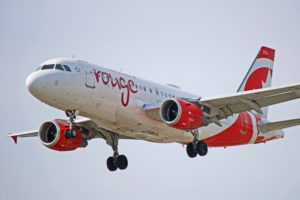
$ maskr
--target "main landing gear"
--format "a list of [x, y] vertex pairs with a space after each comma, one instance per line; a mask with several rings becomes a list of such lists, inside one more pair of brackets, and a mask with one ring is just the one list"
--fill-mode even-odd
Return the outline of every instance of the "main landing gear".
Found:
[[203, 141], [198, 141], [199, 134], [198, 129], [196, 129], [191, 131], [194, 137], [193, 142], [188, 144], [186, 150], [189, 157], [193, 158], [197, 156], [198, 153], [201, 156], [205, 156], [207, 154], [208, 150], [207, 144]]
[[64, 134], [67, 139], [71, 138], [75, 138], [77, 136], [77, 132], [73, 127], [74, 121], [78, 115], [79, 113], [79, 111], [77, 110], [66, 110], [65, 112], [67, 117], [69, 117], [70, 125], [70, 129], [67, 129]]
[[107, 164], [107, 168], [111, 171], [115, 171], [118, 169], [122, 170], [126, 169], [128, 165], [128, 161], [126, 156], [124, 155], [119, 155], [118, 148], [118, 143], [119, 135], [111, 132], [109, 135], [111, 137], [106, 139], [110, 139], [106, 141], [112, 148], [114, 152], [112, 156], [108, 158], [106, 164]]

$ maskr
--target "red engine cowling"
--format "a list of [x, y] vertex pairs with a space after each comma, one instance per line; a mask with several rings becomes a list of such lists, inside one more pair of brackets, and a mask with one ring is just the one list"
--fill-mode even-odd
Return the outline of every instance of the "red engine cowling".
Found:
[[162, 103], [161, 107], [160, 108], [160, 116], [163, 122], [170, 126], [175, 127], [173, 128], [188, 130], [195, 129], [200, 127], [203, 121], [203, 113], [201, 109], [196, 105], [178, 98], [174, 98], [176, 99], [168, 99]]
[[83, 141], [82, 139], [82, 135], [78, 129], [79, 128], [73, 127], [77, 132], [77, 136], [75, 138], [71, 138], [67, 139], [65, 136], [65, 131], [69, 129], [71, 129], [70, 128], [69, 124], [56, 120], [52, 121], [48, 121], [42, 124], [39, 130], [38, 134], [42, 144], [51, 149], [59, 151], [67, 151], [74, 150], [82, 145]]

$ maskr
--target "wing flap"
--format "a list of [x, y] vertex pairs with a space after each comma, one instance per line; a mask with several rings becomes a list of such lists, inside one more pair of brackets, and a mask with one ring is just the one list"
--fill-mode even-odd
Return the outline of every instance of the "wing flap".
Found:
[[259, 99], [255, 100], [261, 107], [263, 107], [276, 104], [283, 102], [284, 102], [292, 100], [299, 98], [294, 92], [285, 92], [287, 93], [283, 93], [276, 95], [274, 95]]
[[213, 97], [203, 98], [198, 101], [198, 104], [207, 106], [213, 110], [215, 115], [220, 119], [222, 119], [237, 113], [246, 112], [244, 111], [254, 110], [258, 112], [261, 112], [260, 108], [300, 98], [300, 83], [296, 84], [278, 87], [266, 88], [248, 91], [239, 92], [231, 95], [225, 95], [217, 97]]

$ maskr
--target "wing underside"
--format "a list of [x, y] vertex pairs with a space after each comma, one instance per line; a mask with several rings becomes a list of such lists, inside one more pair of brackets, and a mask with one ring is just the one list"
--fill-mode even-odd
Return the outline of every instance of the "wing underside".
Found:
[[[75, 121], [74, 125], [80, 129], [78, 130], [86, 130], [83, 132], [87, 133], [82, 135], [83, 139], [89, 140], [95, 138], [101, 138], [106, 140], [106, 141], [110, 140], [112, 134], [117, 134], [119, 139], [135, 139], [124, 135], [121, 134], [123, 133], [115, 133], [101, 127], [102, 126], [97, 125], [97, 123], [92, 120], [88, 118], [82, 118]], [[22, 138], [27, 137], [37, 137], [38, 135], [39, 130], [38, 129], [36, 130], [28, 131], [16, 133], [9, 133], [7, 136], [12, 138], [13, 139], [15, 143], [17, 143], [17, 139], [18, 137]], [[56, 119], [56, 120], [68, 123], [68, 121], [63, 119]]]

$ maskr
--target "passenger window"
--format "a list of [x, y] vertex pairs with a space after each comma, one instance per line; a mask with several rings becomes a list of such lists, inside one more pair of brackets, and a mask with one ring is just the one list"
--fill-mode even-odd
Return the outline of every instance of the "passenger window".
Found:
[[150, 93], [152, 93], [152, 89], [150, 87], [149, 91], [150, 89]]
[[138, 85], [136, 84], [135, 83], [135, 88], [138, 89]]
[[61, 64], [56, 64], [55, 69], [57, 69], [63, 71], [64, 71], [64, 70]]
[[156, 91], [157, 97], [159, 94], [158, 90], [157, 89]]
[[50, 65], [45, 65], [40, 69], [44, 70], [53, 69], [54, 68], [54, 64], [48, 64]]
[[146, 91], [146, 89], [147, 88], [143, 87], [144, 91]]
[[139, 86], [140, 90], [142, 90], [142, 86], [140, 84]]
[[161, 96], [163, 97], [163, 92], [161, 92]]
[[165, 92], [164, 94], [167, 99], [167, 94]]
[[64, 70], [71, 72], [71, 70], [69, 66], [65, 65], [62, 66], [66, 69]]

